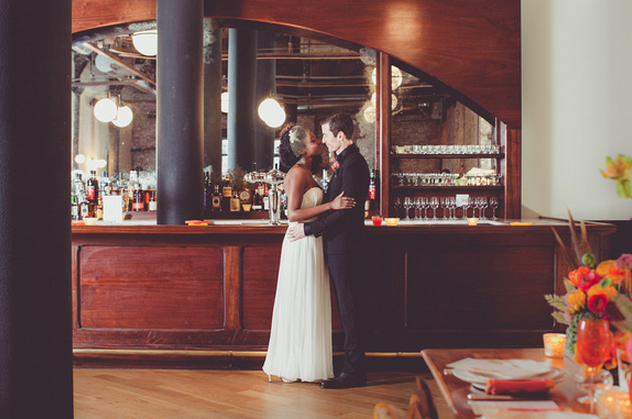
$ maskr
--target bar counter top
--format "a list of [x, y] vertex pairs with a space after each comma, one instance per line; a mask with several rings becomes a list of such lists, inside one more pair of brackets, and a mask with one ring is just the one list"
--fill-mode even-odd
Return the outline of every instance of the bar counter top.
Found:
[[[126, 234], [227, 234], [284, 234], [289, 224], [287, 220], [281, 220], [280, 225], [271, 225], [268, 220], [260, 219], [204, 219], [209, 225], [158, 225], [154, 217], [145, 217], [128, 220], [118, 223], [98, 221], [96, 225], [89, 226], [81, 222], [72, 222], [72, 234], [106, 234], [111, 233]], [[374, 226], [370, 220], [365, 220], [365, 230], [372, 233], [382, 232], [415, 233], [432, 232], [459, 233], [468, 235], [486, 233], [512, 234], [530, 231], [551, 232], [551, 226], [562, 232], [568, 229], [568, 222], [564, 220], [546, 219], [492, 220], [487, 219], [478, 221], [477, 225], [470, 227], [465, 219], [453, 220], [424, 221], [418, 220], [400, 220], [396, 226], [390, 226], [383, 223], [379, 226]], [[612, 233], [616, 230], [614, 225], [604, 223], [586, 222], [587, 226], [591, 231], [603, 233]]]

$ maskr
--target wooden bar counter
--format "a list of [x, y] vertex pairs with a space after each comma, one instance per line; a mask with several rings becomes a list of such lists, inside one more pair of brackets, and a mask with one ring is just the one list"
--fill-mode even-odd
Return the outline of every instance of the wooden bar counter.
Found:
[[[264, 220], [213, 221], [210, 226], [159, 226], [152, 222], [127, 221], [118, 225], [72, 226], [73, 256], [72, 294], [75, 364], [80, 365], [107, 364], [181, 366], [234, 365], [235, 359], [248, 358], [262, 360], [268, 342], [281, 246], [287, 225], [271, 226]], [[533, 220], [531, 225], [511, 225], [507, 222], [481, 222], [476, 226], [467, 226], [464, 221], [453, 223], [401, 223], [397, 226], [366, 226], [365, 263], [361, 267], [365, 285], [360, 296], [360, 307], [368, 330], [367, 355], [377, 358], [419, 356], [421, 349], [449, 347], [526, 347], [542, 345], [542, 333], [556, 329], [543, 295], [563, 290], [562, 278], [569, 270], [559, 252], [551, 227], [568, 239], [568, 226], [564, 222]], [[603, 252], [615, 227], [609, 224], [590, 223], [588, 227], [590, 240], [596, 255]], [[339, 349], [342, 337], [338, 317], [334, 312], [335, 350]]]

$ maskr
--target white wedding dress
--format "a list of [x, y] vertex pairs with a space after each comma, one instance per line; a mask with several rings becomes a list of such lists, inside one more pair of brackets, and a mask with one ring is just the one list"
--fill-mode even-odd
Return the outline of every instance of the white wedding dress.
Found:
[[[331, 307], [329, 277], [324, 255], [322, 237], [309, 236], [291, 243], [286, 235], [283, 241], [273, 313], [269, 346], [263, 369], [270, 376], [277, 376], [290, 381], [317, 381], [333, 378], [332, 342], [331, 331]], [[316, 186], [304, 193], [301, 208], [309, 208], [319, 205], [323, 198], [323, 191]]]

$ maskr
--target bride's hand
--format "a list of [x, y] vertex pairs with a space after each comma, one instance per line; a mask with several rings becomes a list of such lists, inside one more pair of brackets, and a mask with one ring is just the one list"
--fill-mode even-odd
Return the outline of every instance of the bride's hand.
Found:
[[355, 201], [353, 198], [347, 197], [343, 197], [344, 193], [344, 191], [343, 190], [332, 202], [331, 200], [331, 205], [332, 209], [336, 210], [341, 209], [347, 209], [351, 208], [355, 206]]

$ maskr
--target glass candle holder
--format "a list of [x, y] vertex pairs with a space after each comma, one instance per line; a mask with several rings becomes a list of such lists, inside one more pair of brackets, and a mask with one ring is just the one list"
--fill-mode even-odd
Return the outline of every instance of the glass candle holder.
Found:
[[563, 358], [566, 344], [566, 335], [559, 333], [545, 333], [543, 337], [545, 356], [555, 358]]

